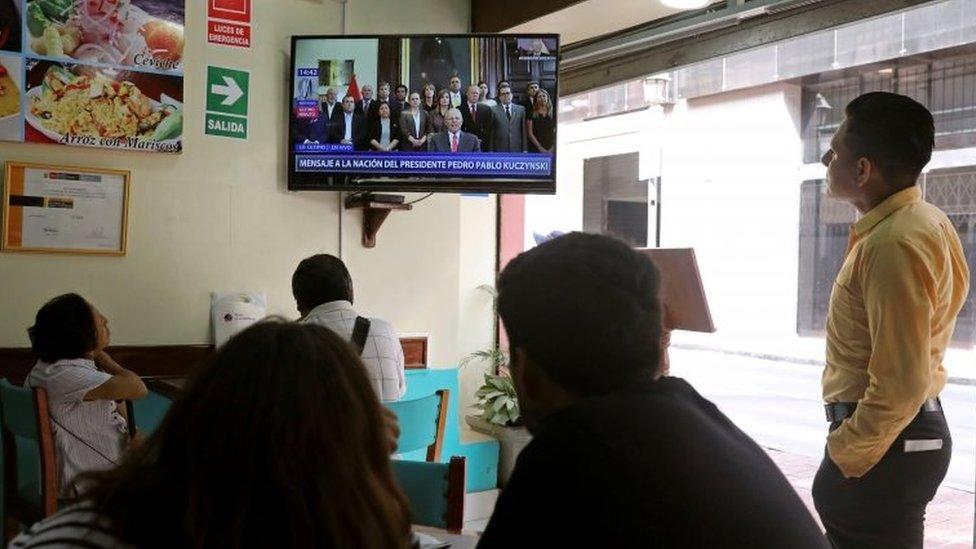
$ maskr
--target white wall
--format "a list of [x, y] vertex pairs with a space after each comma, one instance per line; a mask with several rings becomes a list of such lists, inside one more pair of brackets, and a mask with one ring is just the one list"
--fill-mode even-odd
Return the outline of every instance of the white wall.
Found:
[[[298, 260], [315, 252], [338, 253], [340, 215], [344, 224], [344, 254], [355, 280], [358, 307], [366, 314], [387, 318], [402, 332], [430, 334], [433, 366], [454, 366], [462, 355], [491, 343], [491, 307], [481, 302], [477, 284], [491, 281], [495, 252], [494, 199], [439, 195], [417, 204], [412, 212], [393, 212], [380, 232], [376, 249], [361, 248], [361, 212], [340, 210], [337, 193], [285, 192], [289, 36], [293, 34], [339, 34], [339, 5], [329, 0], [254, 1], [253, 49], [246, 51], [205, 44], [205, 2], [187, 0], [185, 152], [181, 155], [166, 156], [37, 145], [0, 144], [0, 160], [39, 161], [77, 165], [129, 169], [132, 173], [128, 254], [122, 258], [0, 254], [0, 346], [27, 346], [25, 331], [38, 307], [47, 299], [62, 292], [77, 291], [93, 300], [109, 317], [116, 344], [188, 344], [209, 342], [209, 299], [212, 291], [249, 290], [268, 293], [270, 312], [296, 318], [289, 280]], [[471, 8], [466, 0], [404, 0], [394, 9], [383, 0], [356, 0], [348, 4], [346, 33], [467, 32]], [[203, 136], [204, 87], [207, 63], [251, 70], [250, 135], [248, 142]], [[403, 17], [403, 13], [424, 13], [423, 17]]]
[[[526, 199], [526, 247], [534, 246], [533, 232], [547, 233], [553, 230], [581, 230], [583, 217], [583, 162], [587, 158], [639, 151], [640, 179], [661, 178], [661, 247], [695, 247], [717, 332], [711, 335], [676, 333], [675, 343], [694, 342], [754, 352], [774, 352], [779, 345], [797, 345], [796, 326], [800, 170], [802, 162], [799, 122], [800, 90], [795, 85], [779, 84], [745, 91], [728, 93], [678, 104], [665, 110], [660, 107], [587, 121], [559, 125], [558, 183], [556, 196], [533, 196]], [[822, 352], [822, 343], [813, 342], [813, 353]]]
[[586, 159], [635, 152], [639, 153], [639, 179], [649, 179], [658, 175], [660, 142], [660, 133], [652, 130], [662, 126], [663, 110], [659, 106], [645, 110], [578, 123], [561, 124], [557, 133], [557, 192], [553, 195], [528, 195], [525, 202], [525, 249], [535, 247], [534, 233], [545, 235], [555, 231], [569, 232], [583, 230], [583, 213], [584, 163]]
[[800, 192], [799, 166], [802, 162], [802, 145], [798, 129], [799, 88], [786, 83], [678, 103], [667, 118], [663, 151], [661, 241], [663, 247], [695, 247], [715, 324], [724, 338], [795, 336], [797, 292], [799, 207]]

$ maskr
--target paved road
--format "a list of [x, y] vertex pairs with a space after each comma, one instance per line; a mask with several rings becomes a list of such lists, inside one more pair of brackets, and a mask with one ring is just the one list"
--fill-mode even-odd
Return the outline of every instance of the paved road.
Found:
[[[826, 428], [820, 396], [820, 367], [729, 355], [715, 352], [686, 350], [671, 348], [671, 374], [685, 378], [702, 394], [711, 400], [742, 429], [764, 446], [788, 452], [822, 458]], [[976, 386], [948, 385], [941, 396], [953, 438], [953, 456], [945, 483], [949, 487], [973, 492], [976, 481]]]

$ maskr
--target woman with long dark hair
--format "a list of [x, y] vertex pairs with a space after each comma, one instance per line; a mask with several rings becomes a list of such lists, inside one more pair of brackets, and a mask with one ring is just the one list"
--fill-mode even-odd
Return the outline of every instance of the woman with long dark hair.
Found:
[[322, 326], [268, 321], [257, 324], [232, 338], [199, 370], [172, 407], [157, 431], [116, 470], [91, 475], [93, 485], [82, 501], [37, 524], [14, 542], [19, 547], [49, 545], [55, 539], [81, 540], [77, 546], [160, 548], [256, 547], [408, 548], [411, 540], [408, 505], [395, 480], [390, 465], [391, 442], [382, 407], [369, 382], [363, 365], [350, 344]]
[[427, 134], [436, 134], [445, 130], [445, 118], [448, 111], [452, 109], [450, 92], [446, 89], [441, 89], [437, 94], [437, 107], [429, 113]]

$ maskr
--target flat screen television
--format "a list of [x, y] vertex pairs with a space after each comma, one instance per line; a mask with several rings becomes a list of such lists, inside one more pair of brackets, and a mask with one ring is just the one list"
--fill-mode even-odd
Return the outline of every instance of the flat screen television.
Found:
[[288, 186], [290, 190], [555, 193], [559, 39], [557, 34], [468, 34], [464, 35], [392, 35], [292, 36], [288, 153]]

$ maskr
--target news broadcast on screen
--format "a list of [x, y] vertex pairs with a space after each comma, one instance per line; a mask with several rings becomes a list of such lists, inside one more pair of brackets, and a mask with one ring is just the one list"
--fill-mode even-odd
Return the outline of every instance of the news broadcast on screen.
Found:
[[555, 192], [558, 39], [556, 35], [428, 35], [420, 36], [293, 36], [289, 145], [289, 189], [351, 190], [387, 190]]

